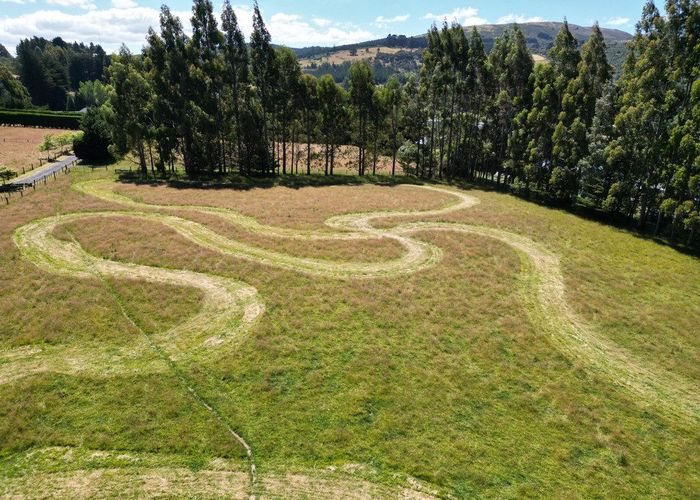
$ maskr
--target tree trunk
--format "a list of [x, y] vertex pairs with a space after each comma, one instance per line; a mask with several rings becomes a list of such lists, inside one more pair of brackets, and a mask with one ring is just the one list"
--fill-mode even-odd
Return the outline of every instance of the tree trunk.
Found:
[[[307, 121], [307, 156], [306, 160], [307, 166], [307, 175], [311, 175], [311, 138], [310, 127]], [[326, 176], [327, 174], [327, 160], [326, 162]]]
[[334, 167], [335, 151], [335, 147], [334, 143], [331, 143], [330, 160], [330, 175], [333, 176], [334, 174]]
[[145, 156], [145, 149], [143, 143], [144, 142], [140, 142], [137, 149], [138, 149], [139, 163], [141, 174], [143, 177], [147, 177], [148, 172], [147, 167]]

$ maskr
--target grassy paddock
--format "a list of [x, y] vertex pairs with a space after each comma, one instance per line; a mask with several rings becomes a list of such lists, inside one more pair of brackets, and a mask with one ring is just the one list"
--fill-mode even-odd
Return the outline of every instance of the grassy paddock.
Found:
[[[531, 317], [521, 276], [528, 263], [512, 248], [485, 236], [423, 231], [415, 236], [442, 249], [442, 260], [431, 268], [396, 277], [346, 279], [312, 276], [222, 254], [199, 246], [159, 224], [133, 219], [94, 218], [57, 227], [55, 237], [80, 243], [88, 253], [114, 260], [209, 273], [242, 281], [257, 288], [266, 311], [242, 339], [181, 357], [175, 373], [149, 346], [147, 341], [197, 312], [201, 295], [192, 289], [120, 279], [93, 280], [65, 278], [44, 272], [21, 258], [10, 234], [28, 221], [61, 213], [126, 209], [71, 190], [68, 184], [113, 174], [78, 170], [0, 211], [0, 282], [0, 493], [26, 493], [39, 483], [58, 491], [116, 491], [127, 483], [133, 496], [159, 490], [136, 488], [169, 478], [170, 494], [219, 494], [212, 481], [238, 497], [246, 495], [244, 450], [188, 391], [182, 377], [251, 445], [259, 471], [258, 494], [334, 496], [352, 491], [369, 496], [394, 496], [402, 488], [453, 496], [608, 496], [691, 497], [700, 489], [699, 424], [667, 417], [558, 350]], [[651, 367], [699, 381], [700, 267], [698, 260], [619, 230], [493, 192], [471, 190], [482, 203], [469, 209], [419, 220], [462, 222], [499, 228], [531, 238], [559, 255], [570, 307], [596, 329]], [[377, 186], [347, 178], [344, 185], [332, 187], [275, 186], [263, 189], [197, 189], [181, 186], [115, 184], [117, 192], [144, 203], [229, 207], [276, 227], [328, 230], [322, 222], [330, 216], [357, 211], [436, 208], [452, 201], [444, 195], [407, 186]], [[164, 211], [200, 222], [216, 231], [250, 244], [294, 255], [346, 261], [380, 261], [394, 258], [404, 250], [390, 240], [294, 241], [254, 234], [213, 216], [173, 209]], [[58, 362], [53, 353], [68, 353], [73, 363]], [[397, 221], [384, 219], [374, 225], [393, 226]]]
[[67, 132], [61, 129], [43, 129], [24, 127], [12, 127], [0, 126], [0, 166], [4, 166], [16, 172], [21, 176], [23, 166], [27, 172], [33, 163], [35, 169], [39, 166], [39, 158], [46, 159], [46, 154], [38, 152], [38, 146], [42, 143], [44, 136], [48, 134], [57, 135]]

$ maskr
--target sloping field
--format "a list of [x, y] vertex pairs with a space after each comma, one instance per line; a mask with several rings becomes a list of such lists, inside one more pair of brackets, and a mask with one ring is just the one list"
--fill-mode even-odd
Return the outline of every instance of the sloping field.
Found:
[[237, 190], [180, 189], [115, 183], [107, 174], [78, 171], [3, 209], [0, 225], [0, 402], [0, 495], [30, 495], [49, 492], [59, 496], [142, 495], [325, 498], [603, 495], [689, 497], [700, 488], [699, 463], [700, 266], [696, 259], [617, 230], [500, 194], [438, 186], [347, 186]]
[[28, 171], [33, 163], [35, 169], [39, 166], [39, 157], [45, 157], [45, 153], [39, 153], [38, 148], [42, 141], [45, 135], [50, 134], [56, 135], [65, 133], [67, 130], [21, 127], [12, 127], [0, 126], [0, 166], [4, 166], [16, 172], [21, 175], [23, 167]]
[[395, 47], [381, 46], [377, 47], [360, 48], [353, 50], [332, 50], [325, 54], [317, 55], [312, 57], [299, 59], [300, 64], [304, 69], [314, 63], [319, 64], [327, 63], [332, 64], [341, 64], [345, 62], [353, 62], [361, 60], [367, 60], [371, 62], [380, 54], [391, 55], [401, 52], [416, 54], [420, 52], [416, 49]]

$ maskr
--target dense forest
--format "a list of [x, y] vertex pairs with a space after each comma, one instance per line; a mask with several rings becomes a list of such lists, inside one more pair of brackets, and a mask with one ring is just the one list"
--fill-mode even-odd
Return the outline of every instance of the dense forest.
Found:
[[[80, 110], [86, 103], [74, 100], [76, 93], [84, 82], [101, 81], [104, 77], [104, 69], [108, 66], [109, 57], [99, 45], [76, 43], [68, 43], [59, 37], [49, 40], [38, 37], [23, 40], [17, 45], [17, 59], [12, 59], [6, 49], [0, 57], [5, 63], [0, 65], [0, 107], [13, 109], [32, 107], [43, 107], [53, 110]], [[13, 76], [16, 70], [19, 80]]]

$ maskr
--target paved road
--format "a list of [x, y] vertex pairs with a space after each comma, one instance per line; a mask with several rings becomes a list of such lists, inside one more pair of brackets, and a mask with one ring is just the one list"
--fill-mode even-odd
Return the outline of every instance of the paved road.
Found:
[[25, 184], [31, 184], [35, 181], [38, 181], [52, 174], [61, 170], [72, 163], [77, 160], [76, 156], [71, 155], [57, 162], [38, 169], [27, 176], [9, 183], [12, 184], [20, 185]]

